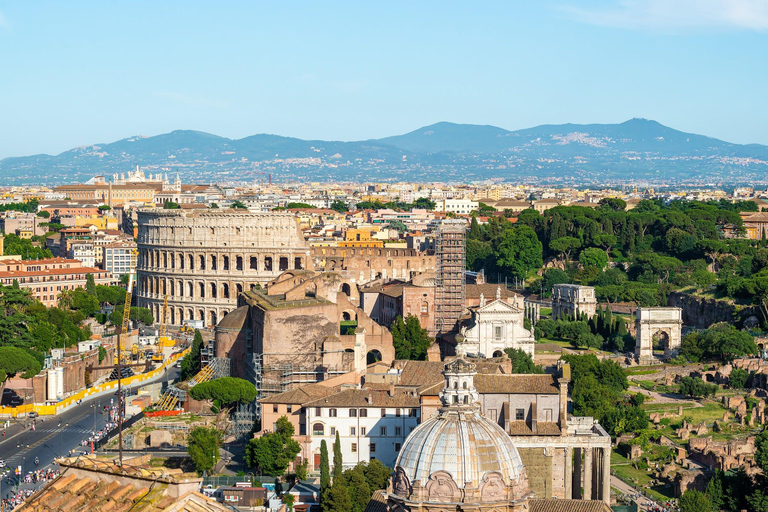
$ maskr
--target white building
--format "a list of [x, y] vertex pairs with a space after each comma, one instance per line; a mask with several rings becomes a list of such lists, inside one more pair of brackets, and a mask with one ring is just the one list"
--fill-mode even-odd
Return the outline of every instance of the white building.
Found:
[[461, 333], [465, 339], [457, 347], [457, 352], [461, 355], [471, 355], [477, 357], [498, 357], [504, 355], [504, 350], [508, 348], [522, 349], [533, 358], [535, 341], [532, 332], [524, 327], [524, 310], [515, 305], [502, 300], [497, 292], [497, 299], [487, 304], [483, 295], [480, 296], [480, 306], [470, 308], [471, 316], [469, 325], [461, 328]]
[[314, 469], [318, 469], [320, 464], [320, 451], [322, 439], [326, 441], [330, 457], [332, 460], [332, 448], [337, 431], [340, 437], [344, 468], [351, 468], [360, 462], [377, 459], [389, 467], [393, 467], [398, 453], [405, 439], [420, 422], [420, 400], [415, 392], [397, 390], [393, 388], [388, 391], [360, 389], [348, 389], [318, 400], [305, 404], [307, 431], [311, 444], [310, 451]]
[[130, 274], [136, 267], [136, 259], [137, 255], [136, 244], [133, 240], [128, 241], [117, 241], [103, 247], [103, 263], [104, 269], [116, 276], [120, 276], [126, 274]]
[[475, 211], [477, 211], [479, 207], [478, 201], [475, 201], [467, 199], [444, 199], [436, 202], [435, 211], [444, 212], [451, 212], [460, 215], [468, 215]]
[[68, 257], [80, 261], [84, 267], [95, 267], [96, 263], [95, 247], [93, 243], [89, 242], [79, 242], [77, 243], [73, 243], [70, 247]]

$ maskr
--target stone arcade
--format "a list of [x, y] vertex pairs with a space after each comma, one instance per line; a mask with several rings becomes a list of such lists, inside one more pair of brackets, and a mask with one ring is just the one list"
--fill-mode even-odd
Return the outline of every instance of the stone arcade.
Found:
[[162, 320], [163, 299], [168, 296], [168, 325], [180, 325], [186, 320], [203, 320], [206, 325], [214, 325], [237, 306], [237, 295], [258, 285], [263, 286], [286, 270], [305, 269], [311, 264], [310, 251], [300, 232], [295, 217], [286, 213], [252, 213], [245, 210], [208, 209], [200, 211], [177, 210], [139, 210], [138, 215], [138, 259], [137, 263], [138, 305], [150, 309], [155, 319]]

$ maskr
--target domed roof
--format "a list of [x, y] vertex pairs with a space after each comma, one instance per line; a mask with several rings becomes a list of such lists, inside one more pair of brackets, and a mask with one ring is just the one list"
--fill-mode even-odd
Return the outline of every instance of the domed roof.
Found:
[[434, 472], [443, 471], [450, 473], [457, 485], [462, 489], [468, 484], [477, 488], [486, 474], [492, 472], [500, 473], [506, 485], [515, 484], [524, 472], [524, 467], [518, 452], [507, 433], [497, 424], [482, 415], [477, 407], [457, 406], [450, 406], [443, 409], [417, 427], [405, 440], [396, 463], [404, 472], [412, 484], [419, 480], [423, 486]]
[[[462, 490], [478, 489], [486, 500], [492, 501], [504, 495], [519, 497], [529, 493], [527, 477], [521, 458], [509, 436], [500, 426], [481, 414], [477, 391], [474, 386], [475, 364], [460, 357], [444, 365], [445, 385], [440, 395], [443, 405], [436, 414], [426, 420], [413, 431], [405, 441], [398, 456], [393, 483], [394, 494], [407, 498], [446, 501], [454, 501]], [[416, 488], [425, 489], [427, 494], [412, 492]]]

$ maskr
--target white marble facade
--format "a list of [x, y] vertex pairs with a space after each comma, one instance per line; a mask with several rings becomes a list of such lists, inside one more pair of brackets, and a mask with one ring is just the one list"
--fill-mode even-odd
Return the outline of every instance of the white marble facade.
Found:
[[497, 293], [497, 299], [487, 303], [482, 295], [479, 306], [469, 309], [472, 316], [469, 325], [461, 329], [462, 340], [457, 347], [457, 354], [488, 358], [503, 355], [506, 348], [518, 348], [523, 350], [533, 358], [535, 341], [532, 331], [524, 328], [524, 310], [500, 298]]

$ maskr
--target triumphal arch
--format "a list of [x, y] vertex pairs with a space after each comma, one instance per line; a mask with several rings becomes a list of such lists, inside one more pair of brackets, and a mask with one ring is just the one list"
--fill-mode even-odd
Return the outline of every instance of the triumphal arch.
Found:
[[682, 316], [682, 308], [670, 307], [647, 307], [637, 309], [635, 322], [636, 332], [636, 340], [635, 357], [640, 364], [652, 363], [654, 359], [653, 348], [656, 341], [664, 350], [664, 360], [674, 356], [681, 344]]

